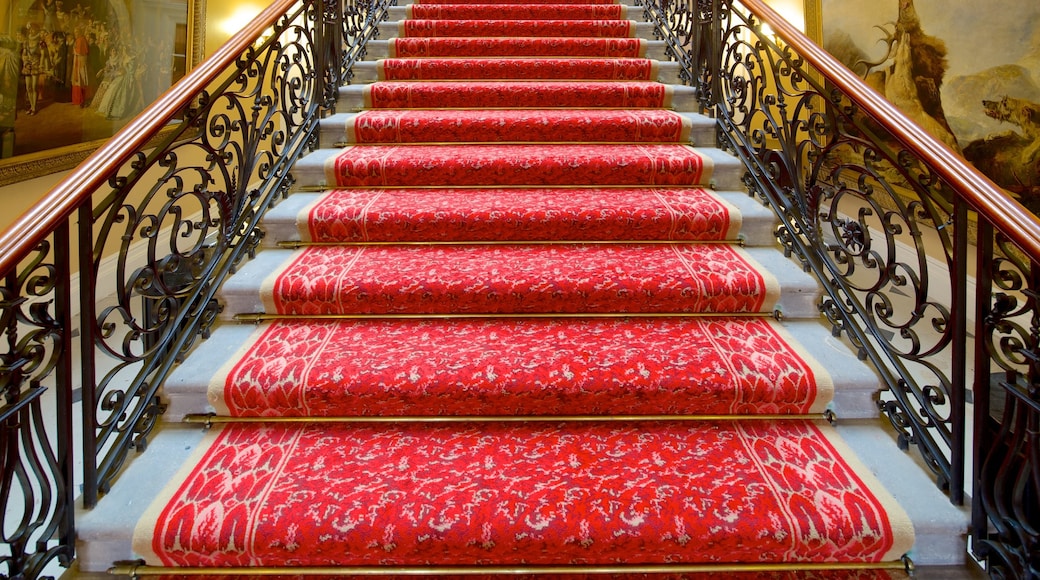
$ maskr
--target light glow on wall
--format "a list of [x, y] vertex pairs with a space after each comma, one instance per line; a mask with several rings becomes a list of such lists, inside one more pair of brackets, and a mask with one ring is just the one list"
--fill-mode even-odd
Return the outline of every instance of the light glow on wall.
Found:
[[805, 19], [804, 0], [764, 0], [768, 5], [785, 19], [801, 31], [805, 32]]
[[219, 29], [227, 38], [238, 32], [257, 16], [263, 10], [263, 6], [250, 4], [238, 4], [231, 14], [220, 21]]
[[[806, 20], [804, 4], [805, 0], [762, 0], [766, 4], [800, 31], [804, 33], [806, 30]], [[767, 23], [763, 22], [759, 22], [760, 29], [763, 35], [770, 38], [774, 37], [775, 33], [772, 27]]]

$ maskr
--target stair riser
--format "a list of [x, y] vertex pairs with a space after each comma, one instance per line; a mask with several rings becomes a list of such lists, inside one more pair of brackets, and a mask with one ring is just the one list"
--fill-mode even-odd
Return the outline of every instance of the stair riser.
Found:
[[[268, 212], [264, 219], [265, 247], [274, 248], [278, 241], [288, 241], [341, 239], [354, 242], [380, 240], [393, 236], [410, 242], [433, 241], [543, 241], [562, 232], [575, 241], [617, 240], [740, 239], [748, 246], [773, 246], [776, 242], [771, 233], [777, 224], [776, 215], [741, 192], [710, 192], [719, 202], [695, 201], [675, 203], [673, 195], [685, 195], [674, 190], [658, 191], [665, 201], [624, 194], [621, 190], [574, 190], [554, 199], [552, 190], [545, 196], [527, 195], [521, 190], [429, 190], [417, 191], [377, 190], [371, 193], [393, 197], [411, 197], [419, 205], [427, 195], [433, 200], [423, 208], [365, 200], [363, 190], [350, 192], [350, 196], [360, 201], [328, 203], [327, 199], [342, 199], [343, 193], [313, 194], [296, 193]], [[452, 194], [471, 201], [470, 208], [458, 207], [445, 200]], [[632, 201], [629, 207], [607, 206], [613, 195]]]
[[616, 111], [526, 110], [504, 111], [401, 111], [386, 110], [352, 114], [340, 114], [321, 121], [321, 142], [326, 147], [340, 147], [351, 144], [496, 143], [662, 143], [710, 144], [714, 136], [714, 121], [706, 117], [662, 111]]
[[[628, 380], [670, 382], [688, 393], [675, 402], [682, 406], [686, 397], [695, 396], [700, 384], [681, 380], [649, 362], [671, 357], [689, 372], [698, 372], [694, 358], [708, 353], [694, 348], [692, 338], [655, 346], [653, 342], [628, 343], [624, 349], [591, 340], [587, 327], [608, 328], [623, 324], [619, 321], [603, 320], [550, 321], [546, 320], [511, 321], [506, 327], [557, 326], [560, 334], [582, 337], [589, 345], [574, 344], [575, 353], [562, 350], [556, 355], [544, 349], [525, 351], [515, 349], [505, 354], [511, 362], [505, 371], [495, 371], [497, 363], [479, 364], [475, 362], [503, 346], [497, 339], [487, 344], [475, 340], [473, 331], [487, 327], [491, 321], [409, 321], [402, 323], [420, 328], [429, 326], [449, 335], [435, 343], [416, 337], [420, 343], [414, 353], [405, 348], [409, 343], [398, 340], [385, 363], [377, 367], [364, 363], [385, 356], [378, 347], [391, 336], [397, 336], [401, 329], [392, 323], [378, 321], [339, 323], [343, 325], [370, 327], [379, 339], [355, 344], [358, 353], [344, 362], [343, 369], [361, 365], [366, 387], [358, 392], [359, 400], [370, 400], [375, 393], [368, 387], [379, 384], [381, 389], [412, 376], [421, 369], [421, 385], [437, 384], [448, 387], [448, 368], [457, 373], [470, 368], [491, 384], [492, 393], [514, 393], [513, 406], [524, 393], [523, 385], [545, 380], [559, 381], [566, 371], [588, 382], [597, 370], [631, 368]], [[800, 344], [801, 359], [815, 369], [817, 384], [836, 385], [831, 409], [844, 420], [877, 418], [877, 406], [870, 402], [879, 385], [876, 376], [860, 364], [854, 354], [817, 322], [787, 322], [779, 329]], [[167, 420], [176, 421], [189, 414], [204, 414], [228, 407], [222, 391], [232, 367], [228, 364], [253, 345], [271, 324], [255, 329], [249, 326], [225, 326], [217, 330], [211, 348], [195, 357], [195, 366], [180, 367], [167, 383], [163, 398], [169, 405]], [[324, 392], [329, 386], [312, 370], [289, 381], [284, 370], [273, 369], [263, 380], [269, 385], [282, 384], [282, 393]], [[438, 406], [454, 400], [452, 414], [475, 415], [485, 396], [456, 384], [457, 397], [435, 401]], [[653, 319], [640, 326], [652, 336], [658, 332], [664, 337], [676, 327], [730, 323], [684, 319]], [[723, 383], [738, 378], [744, 382], [754, 377], [773, 382], [776, 360], [760, 351], [754, 358], [753, 367], [745, 377], [723, 376]], [[745, 349], [721, 350], [715, 355], [724, 365], [702, 366], [701, 375], [747, 361]], [[619, 412], [625, 415], [637, 414], [636, 408], [656, 412], [664, 407], [650, 408], [641, 396]], [[593, 415], [596, 392], [589, 392], [589, 406], [575, 404], [570, 410], [577, 415]], [[541, 379], [519, 380], [521, 373], [550, 369]], [[567, 396], [579, 401], [587, 389], [566, 388]], [[551, 407], [541, 398], [531, 401], [544, 415]], [[561, 364], [546, 364], [546, 356], [564, 357]], [[343, 407], [345, 415], [357, 416], [358, 406]], [[307, 403], [312, 412], [330, 399], [322, 397], [320, 403]], [[760, 321], [744, 321], [740, 325], [768, 324]], [[342, 371], [336, 380], [343, 381], [351, 375]], [[719, 400], [712, 398], [709, 404], [724, 408]], [[492, 415], [501, 414], [507, 407], [490, 410]], [[433, 345], [440, 354], [426, 356]], [[452, 352], [448, 345], [459, 344], [458, 352]], [[403, 408], [386, 409], [404, 415]], [[479, 351], [475, 359], [469, 356], [473, 349]], [[431, 376], [430, 369], [445, 369]], [[377, 382], [380, 373], [389, 379]], [[610, 380], [603, 388], [615, 388]], [[658, 398], [666, 393], [647, 393]], [[419, 365], [414, 357], [425, 356]], [[381, 327], [392, 331], [384, 336]], [[625, 368], [623, 359], [632, 364]]]
[[354, 146], [338, 150], [322, 150], [301, 160], [294, 170], [298, 186], [347, 187], [526, 187], [590, 186], [675, 187], [708, 186], [717, 190], [736, 190], [742, 187], [742, 168], [734, 158], [714, 149], [699, 149], [676, 145], [641, 145], [629, 147], [614, 145], [573, 146], [565, 144], [547, 145], [480, 145], [458, 146], [447, 145], [375, 146]]
[[[332, 247], [321, 259], [285, 250], [265, 251], [224, 285], [221, 292], [222, 316], [229, 319], [239, 313], [284, 312], [311, 315], [342, 312], [394, 314], [414, 313], [421, 317], [433, 314], [464, 313], [473, 315], [611, 312], [771, 312], [775, 307], [792, 319], [818, 316], [819, 289], [814, 280], [794, 265], [783, 265], [766, 274], [751, 273], [760, 258], [770, 258], [772, 250], [752, 248], [734, 253], [725, 252], [710, 260], [695, 257], [704, 249], [688, 247], [677, 253], [668, 246], [651, 247], [654, 256], [630, 257], [631, 246], [590, 247], [554, 246], [547, 249], [518, 246], [494, 246], [479, 254], [472, 247], [451, 246], [431, 248], [411, 247], [357, 249]], [[714, 275], [722, 261], [747, 265], [721, 277]], [[610, 262], [610, 269], [605, 271], [602, 262]], [[542, 273], [554, 272], [548, 281]]]
[[354, 146], [344, 149], [324, 167], [327, 182], [337, 187], [515, 187], [582, 186], [682, 187], [707, 185], [714, 177], [711, 159], [688, 145], [581, 145], [559, 144], [504, 145], [492, 144], [460, 145]]
[[[388, 8], [388, 19], [392, 21], [403, 20], [412, 18], [421, 19], [460, 20], [483, 18], [506, 19], [582, 19], [598, 17], [588, 15], [588, 7], [577, 6], [573, 9], [566, 10], [556, 7], [543, 8], [536, 4], [528, 5], [527, 4], [496, 6], [492, 10], [471, 8], [461, 9], [458, 5], [447, 8], [436, 5], [412, 7], [414, 5], [392, 6]], [[614, 18], [626, 20], [643, 21], [643, 8], [629, 6], [619, 6], [607, 4], [598, 10], [611, 13], [611, 16], [598, 16], [602, 18]]]
[[410, 314], [677, 313], [771, 313], [779, 290], [771, 277], [762, 277], [744, 254], [726, 246], [545, 246], [484, 246], [353, 248], [322, 247], [297, 252], [291, 266], [265, 281], [263, 292], [271, 285], [272, 297], [264, 311], [296, 315], [329, 314]]
[[[774, 324], [762, 319], [704, 321], [691, 319], [561, 321], [545, 320], [433, 321], [277, 323], [254, 335], [252, 346], [238, 364], [212, 383], [209, 399], [221, 416], [499, 416], [584, 415], [799, 414], [823, 412], [832, 395], [829, 377], [802, 353], [788, 346], [789, 336]], [[624, 348], [617, 343], [617, 335], [625, 335]]]
[[[275, 239], [303, 239], [320, 243], [413, 242], [422, 243], [526, 241], [539, 243], [554, 240], [630, 242], [644, 240], [699, 241], [737, 241], [741, 228], [741, 213], [717, 196], [700, 189], [593, 189], [521, 189], [504, 191], [479, 189], [387, 190], [348, 189], [330, 192], [312, 206], [298, 208], [297, 213], [283, 218], [293, 225], [292, 235]], [[275, 223], [265, 218], [265, 227], [276, 228]], [[271, 233], [289, 233], [275, 228]]]
[[[515, 142], [520, 143], [549, 142], [557, 143], [586, 141], [603, 143], [636, 142], [665, 142], [655, 133], [647, 130], [647, 126], [634, 123], [618, 128], [607, 128], [589, 120], [596, 118], [588, 115], [584, 119], [576, 118], [568, 122], [556, 121], [550, 124], [544, 124], [535, 132], [516, 131], [512, 125], [468, 124], [454, 123], [441, 130], [427, 131], [425, 125], [421, 126], [424, 132], [412, 131], [407, 117], [402, 117], [401, 128], [387, 128], [384, 139], [364, 139], [369, 143], [430, 143], [434, 142], [447, 143]], [[341, 114], [321, 120], [319, 146], [323, 148], [335, 148], [357, 143], [359, 139], [355, 114]], [[703, 117], [687, 115], [689, 120], [686, 140], [681, 142], [693, 145], [709, 146], [714, 143], [715, 131], [713, 122]], [[361, 131], [362, 135], [369, 134], [374, 131]]]
[[[609, 21], [595, 24], [579, 25], [580, 21], [569, 23], [563, 20], [557, 25], [550, 27], [543, 24], [524, 24], [524, 21], [503, 21], [499, 27], [482, 26], [478, 29], [472, 29], [447, 21], [430, 21], [438, 24], [430, 24], [437, 30], [416, 30], [416, 21], [401, 20], [388, 22], [380, 26], [380, 33], [384, 38], [413, 36], [424, 37], [536, 36], [541, 37], [624, 37], [639, 38], [654, 40], [654, 27], [652, 23], [631, 21], [623, 31]], [[406, 26], [405, 22], [413, 22]]]
[[698, 112], [700, 107], [695, 88], [681, 85], [658, 88], [652, 91], [629, 87], [606, 88], [604, 82], [582, 87], [567, 82], [543, 83], [536, 87], [515, 82], [498, 83], [498, 90], [476, 90], [460, 86], [457, 93], [447, 98], [434, 90], [419, 83], [379, 83], [379, 85], [396, 84], [392, 98], [374, 99], [368, 95], [374, 85], [354, 84], [340, 88], [337, 110], [343, 112], [355, 112], [370, 108], [472, 108], [478, 104], [484, 108], [574, 108], [578, 107], [597, 108], [664, 108], [681, 112]]
[[[352, 70], [354, 83], [368, 83], [387, 80], [514, 80], [520, 78], [527, 80], [641, 80], [654, 81], [666, 84], [679, 84], [679, 64], [674, 62], [651, 62], [644, 63], [593, 61], [585, 60], [581, 61], [557, 59], [545, 61], [543, 66], [533, 68], [521, 62], [502, 59], [479, 62], [477, 66], [472, 66], [467, 63], [447, 61], [440, 66], [435, 66], [421, 59], [414, 59], [401, 65], [402, 61], [363, 61], [355, 64]], [[521, 77], [516, 73], [521, 68], [527, 76]]]
[[[437, 56], [499, 57], [504, 56], [540, 56], [544, 57], [559, 56], [592, 57], [611, 57], [618, 56], [647, 58], [660, 61], [668, 60], [666, 54], [666, 45], [663, 41], [649, 40], [644, 41], [646, 45], [645, 52], [626, 52], [619, 54], [608, 52], [597, 44], [592, 45], [589, 49], [581, 51], [546, 48], [546, 43], [537, 41], [547, 41], [552, 39], [537, 39], [528, 46], [522, 49], [496, 49], [470, 42], [477, 39], [465, 39], [464, 43], [472, 48], [454, 52], [420, 53], [424, 55]], [[397, 51], [391, 51], [392, 40], [373, 40], [368, 43], [366, 53], [366, 59], [375, 60], [393, 57], [419, 57], [415, 54], [401, 54]]]
[[[229, 426], [212, 433], [213, 451], [203, 458], [196, 476], [173, 491], [175, 506], [157, 525], [144, 525], [135, 536], [135, 548], [149, 560], [211, 566], [270, 566], [287, 560], [307, 566], [394, 565], [611, 565], [679, 560], [690, 563], [808, 561], [823, 557], [837, 561], [890, 561], [910, 547], [912, 534], [893, 535], [893, 528], [910, 525], [900, 511], [894, 522], [885, 512], [892, 499], [874, 494], [863, 479], [877, 485], [870, 476], [854, 472], [840, 458], [839, 441], [830, 428], [805, 422], [746, 422], [718, 424], [596, 425], [352, 426], [338, 425], [280, 426]], [[240, 518], [221, 526], [191, 525], [212, 513], [231, 513]], [[695, 500], [685, 501], [689, 489], [699, 490]], [[787, 461], [814, 469], [787, 469]], [[294, 518], [294, 510], [304, 510], [310, 517]], [[823, 488], [816, 498], [804, 491]]]

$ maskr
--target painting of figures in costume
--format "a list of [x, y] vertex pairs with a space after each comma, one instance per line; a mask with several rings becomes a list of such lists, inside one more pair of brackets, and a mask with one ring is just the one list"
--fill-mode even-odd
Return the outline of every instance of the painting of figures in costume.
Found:
[[192, 62], [190, 28], [193, 0], [0, 0], [0, 167], [28, 159], [46, 159], [71, 151], [88, 152], [110, 137], [185, 74]]
[[984, 5], [968, 0], [880, 0], [868, 3], [822, 0], [824, 47], [939, 140], [944, 142], [1040, 216], [1040, 4], [1034, 0], [1011, 0], [994, 5]]

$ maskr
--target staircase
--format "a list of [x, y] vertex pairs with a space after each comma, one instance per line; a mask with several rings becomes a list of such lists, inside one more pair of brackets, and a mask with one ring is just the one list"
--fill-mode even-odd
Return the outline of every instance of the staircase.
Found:
[[334, 568], [360, 573], [672, 573], [835, 568], [840, 578], [865, 568], [899, 569], [907, 552], [920, 563], [955, 564], [963, 560], [964, 515], [950, 507], [909, 456], [899, 454], [876, 422], [876, 378], [817, 319], [818, 284], [778, 251], [772, 236], [774, 216], [741, 191], [743, 167], [714, 145], [714, 121], [695, 113], [695, 95], [679, 79], [638, 8], [613, 3], [418, 4], [396, 8], [378, 41], [341, 92], [338, 111], [321, 126], [321, 147], [295, 167], [299, 190], [266, 216], [266, 247], [223, 287], [223, 322], [166, 383], [167, 423], [98, 507], [80, 518], [80, 564], [85, 572], [140, 558], [148, 566], [305, 569]]

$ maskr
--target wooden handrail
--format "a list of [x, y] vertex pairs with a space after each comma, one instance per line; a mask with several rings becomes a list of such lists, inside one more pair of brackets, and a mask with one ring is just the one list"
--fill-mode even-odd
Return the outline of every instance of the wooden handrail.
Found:
[[89, 200], [94, 191], [103, 185], [108, 176], [117, 170], [135, 153], [145, 148], [148, 142], [181, 110], [217, 78], [269, 28], [295, 4], [297, 0], [275, 0], [247, 25], [137, 116], [25, 212], [10, 226], [0, 234], [0, 277], [12, 271], [23, 257], [30, 252], [78, 208]]
[[817, 69], [835, 86], [855, 100], [857, 105], [905, 146], [912, 150], [961, 196], [981, 217], [992, 224], [1035, 261], [1040, 260], [1040, 220], [947, 146], [921, 128], [901, 111], [836, 59], [812, 41], [761, 0], [738, 0], [751, 13], [769, 25], [777, 35], [807, 62]]

